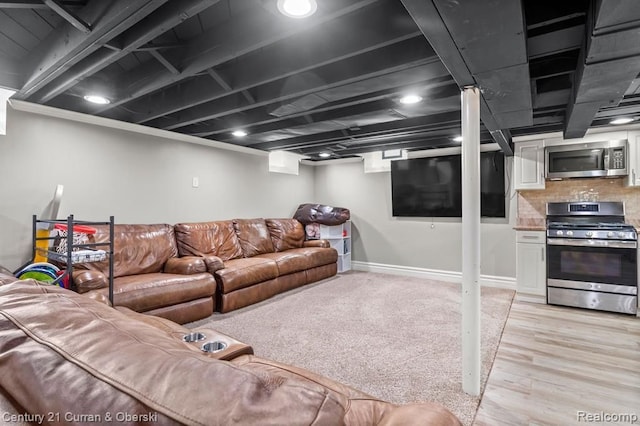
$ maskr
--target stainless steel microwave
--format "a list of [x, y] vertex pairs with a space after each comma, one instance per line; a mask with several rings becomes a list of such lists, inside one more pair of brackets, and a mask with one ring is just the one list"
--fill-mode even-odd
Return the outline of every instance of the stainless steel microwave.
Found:
[[585, 177], [599, 177], [622, 176], [628, 175], [628, 169], [627, 140], [613, 140], [611, 141], [545, 147], [545, 176], [549, 179], [555, 179]]

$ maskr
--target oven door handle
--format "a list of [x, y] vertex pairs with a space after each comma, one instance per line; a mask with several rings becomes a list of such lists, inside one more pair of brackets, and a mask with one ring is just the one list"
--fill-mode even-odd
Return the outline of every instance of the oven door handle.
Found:
[[591, 247], [623, 248], [624, 249], [637, 249], [637, 241], [596, 240], [590, 239], [565, 239], [547, 238], [547, 245], [566, 246]]

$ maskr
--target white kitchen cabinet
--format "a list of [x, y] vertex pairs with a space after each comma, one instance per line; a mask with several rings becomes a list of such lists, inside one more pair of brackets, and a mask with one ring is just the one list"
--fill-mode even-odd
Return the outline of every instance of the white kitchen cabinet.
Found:
[[531, 141], [519, 142], [515, 144], [514, 167], [514, 186], [516, 190], [545, 189], [544, 168], [544, 140], [533, 140]]
[[528, 301], [542, 303], [546, 303], [546, 235], [545, 231], [516, 231], [516, 287], [518, 299]]
[[640, 132], [632, 131], [628, 133], [628, 169], [627, 186], [640, 186]]

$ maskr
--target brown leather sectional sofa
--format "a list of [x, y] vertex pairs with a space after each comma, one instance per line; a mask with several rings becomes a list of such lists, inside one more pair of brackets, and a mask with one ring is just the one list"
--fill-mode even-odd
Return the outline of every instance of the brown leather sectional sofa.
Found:
[[[308, 371], [254, 356], [251, 347], [213, 330], [189, 330], [162, 318], [140, 314], [123, 307], [113, 309], [107, 305], [64, 289], [30, 280], [0, 284], [0, 354], [2, 373], [0, 377], [0, 407], [4, 421], [14, 424], [86, 424], [90, 423], [220, 425], [461, 425], [454, 415], [438, 404], [428, 403], [399, 406], [382, 401], [349, 387]], [[211, 340], [226, 343], [228, 347], [216, 353], [202, 352], [201, 345]], [[190, 343], [182, 339], [194, 331], [207, 335], [202, 341]]]
[[[337, 273], [337, 252], [324, 240], [306, 241], [302, 224], [294, 219], [237, 219], [233, 220], [193, 223], [145, 225], [114, 225], [114, 305], [126, 307], [135, 311], [163, 317], [182, 324], [209, 316], [215, 311], [226, 312], [258, 302], [285, 291], [332, 276]], [[73, 279], [77, 291], [99, 300], [108, 298], [108, 262], [78, 264]], [[94, 237], [96, 242], [109, 241], [108, 227], [99, 227]]]
[[231, 221], [224, 221], [200, 223], [185, 223], [174, 225], [180, 256], [200, 256], [206, 259], [218, 257], [223, 262], [207, 262], [209, 272], [213, 273], [218, 284], [218, 311], [227, 312], [261, 301], [282, 292], [335, 275], [337, 271], [337, 250], [329, 248], [329, 243], [325, 241], [305, 241], [305, 234], [302, 224], [294, 219], [238, 219]]

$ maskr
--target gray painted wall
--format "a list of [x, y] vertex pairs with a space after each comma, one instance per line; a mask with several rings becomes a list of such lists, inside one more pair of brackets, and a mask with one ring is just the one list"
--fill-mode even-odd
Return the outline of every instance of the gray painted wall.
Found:
[[[317, 202], [347, 208], [351, 211], [353, 234], [352, 260], [392, 265], [413, 267], [444, 271], [461, 272], [461, 219], [433, 219], [396, 218], [392, 217], [390, 172], [364, 174], [362, 162], [350, 163], [337, 163], [316, 167], [315, 180], [315, 191]], [[515, 278], [515, 232], [513, 228], [515, 221], [515, 199], [509, 203], [508, 219], [483, 219], [481, 226], [481, 274], [486, 275]], [[508, 158], [505, 170], [511, 170], [511, 162]]]
[[[75, 214], [76, 219], [102, 221], [114, 214], [117, 223], [169, 223], [255, 217], [291, 217], [300, 203], [313, 202], [314, 167], [300, 165], [300, 176], [268, 173], [268, 157], [229, 151], [125, 131], [8, 109], [7, 135], [0, 138], [0, 264], [10, 269], [16, 269], [29, 258], [31, 235], [31, 216], [44, 214], [58, 184], [65, 185], [59, 217]], [[192, 177], [199, 177], [200, 188], [192, 188]]]
[[[14, 270], [29, 258], [32, 215], [46, 212], [57, 184], [65, 185], [59, 218], [73, 213], [77, 219], [102, 221], [114, 214], [117, 223], [170, 223], [227, 219], [238, 217], [290, 217], [300, 203], [315, 202], [350, 208], [353, 221], [353, 260], [393, 265], [459, 272], [461, 268], [461, 224], [457, 219], [412, 219], [391, 217], [390, 173], [363, 173], [363, 163], [332, 163], [316, 167], [300, 165], [300, 176], [268, 173], [268, 157], [235, 152], [10, 109], [8, 113], [7, 135], [0, 138], [0, 264]], [[482, 220], [482, 274], [515, 278], [515, 200], [510, 207], [509, 220]], [[192, 188], [192, 177], [199, 177], [200, 188]]]

